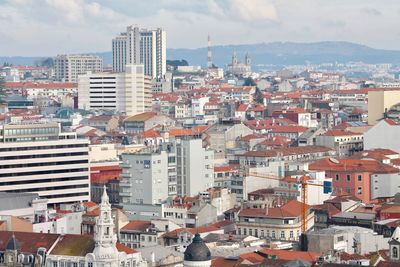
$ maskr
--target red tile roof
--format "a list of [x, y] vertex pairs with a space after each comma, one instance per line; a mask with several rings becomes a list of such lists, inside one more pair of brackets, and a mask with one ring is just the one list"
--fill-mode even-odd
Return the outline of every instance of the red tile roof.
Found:
[[[258, 209], [249, 208], [243, 209], [240, 211], [238, 216], [249, 217], [253, 217], [276, 218], [295, 218], [301, 216], [301, 214], [303, 203], [296, 200], [291, 200], [281, 207], [276, 208]], [[306, 205], [306, 210], [310, 209], [310, 205]]]
[[137, 253], [139, 252], [122, 244], [117, 242], [116, 245], [117, 250], [120, 252], [124, 252], [128, 254], [132, 254]]
[[4, 87], [11, 89], [18, 89], [22, 88], [29, 89], [58, 89], [77, 88], [77, 83], [68, 83], [56, 82], [44, 83], [24, 82], [6, 82]]
[[244, 104], [241, 104], [237, 107], [236, 112], [246, 112], [248, 108], [248, 105]]
[[38, 248], [43, 247], [49, 250], [56, 241], [60, 235], [56, 234], [22, 232], [0, 231], [0, 251], [5, 251], [6, 246], [8, 242], [11, 238], [13, 234], [14, 234], [21, 247], [21, 252], [32, 253], [36, 254]]
[[301, 147], [292, 147], [260, 151], [251, 151], [247, 152], [242, 156], [253, 157], [275, 157], [280, 156], [299, 155], [303, 154], [316, 153], [334, 151], [333, 149], [327, 147], [317, 146], [305, 146]]
[[264, 254], [277, 256], [278, 259], [285, 260], [301, 260], [305, 261], [312, 262], [316, 261], [322, 255], [319, 253], [314, 252], [298, 251], [277, 250], [267, 249], [263, 249], [259, 251]]
[[237, 165], [226, 165], [222, 166], [214, 166], [214, 172], [233, 172], [238, 170], [239, 168], [239, 166]]
[[122, 227], [121, 231], [130, 231], [145, 232], [151, 225], [151, 221], [144, 221], [138, 220], [135, 220], [131, 221], [126, 225], [123, 227]]
[[334, 137], [341, 136], [352, 136], [357, 135], [362, 136], [362, 134], [360, 133], [355, 133], [350, 131], [340, 130], [330, 130], [326, 132], [322, 135], [325, 136], [336, 136]]
[[338, 159], [324, 158], [313, 163], [309, 165], [309, 169], [312, 170], [336, 171], [341, 172], [361, 172], [382, 173], [395, 173], [399, 172], [399, 169], [389, 165], [373, 160], [344, 159]]

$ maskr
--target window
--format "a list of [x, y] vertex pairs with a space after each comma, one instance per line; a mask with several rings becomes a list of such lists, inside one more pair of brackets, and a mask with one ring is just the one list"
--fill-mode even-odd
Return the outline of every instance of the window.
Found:
[[290, 231], [290, 237], [289, 235], [290, 239], [293, 239], [294, 235], [293, 231]]
[[270, 237], [270, 233], [269, 230], [266, 230], [266, 236], [269, 237]]
[[281, 236], [280, 234], [281, 239], [285, 239], [285, 232], [283, 231], [281, 231]]
[[360, 194], [362, 194], [362, 188], [360, 187], [358, 187], [357, 193]]
[[253, 234], [253, 233], [252, 229], [249, 229], [249, 235], [252, 236]]
[[339, 174], [336, 174], [335, 178], [337, 182], [338, 180], [339, 182]]
[[274, 229], [273, 231], [272, 229], [271, 236], [274, 240], [276, 238], [275, 233]]
[[340, 242], [344, 241], [344, 236], [339, 236], [337, 239], [338, 242]]
[[398, 248], [397, 247], [393, 247], [392, 250], [392, 258], [393, 258], [397, 259], [398, 257]]
[[245, 227], [243, 230], [243, 235], [247, 235], [247, 229]]
[[358, 181], [362, 181], [362, 175], [358, 175]]
[[347, 175], [346, 178], [347, 181], [350, 181], [351, 179], [350, 175]]
[[53, 262], [53, 267], [57, 267], [58, 266], [58, 262]]
[[88, 262], [88, 267], [93, 267], [93, 263], [92, 262]]
[[241, 228], [238, 228], [238, 235], [241, 235]]
[[264, 230], [261, 230], [261, 237], [264, 237]]
[[255, 233], [254, 236], [257, 237], [258, 237], [258, 229], [255, 229]]

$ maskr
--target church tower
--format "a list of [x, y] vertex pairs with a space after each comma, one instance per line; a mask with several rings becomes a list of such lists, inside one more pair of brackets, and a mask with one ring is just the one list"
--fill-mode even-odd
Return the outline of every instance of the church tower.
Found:
[[118, 267], [118, 251], [116, 247], [117, 237], [114, 230], [114, 224], [111, 213], [111, 206], [109, 202], [109, 198], [106, 192], [106, 187], [104, 186], [103, 194], [101, 200], [99, 217], [96, 220], [95, 232], [94, 234], [95, 248], [93, 252], [97, 261], [97, 267], [105, 266], [114, 267]]
[[249, 53], [246, 53], [245, 56], [245, 64], [246, 66], [250, 66], [251, 64], [251, 59]]
[[234, 51], [232, 57], [232, 67], [236, 66], [238, 63], [238, 61], [236, 51]]

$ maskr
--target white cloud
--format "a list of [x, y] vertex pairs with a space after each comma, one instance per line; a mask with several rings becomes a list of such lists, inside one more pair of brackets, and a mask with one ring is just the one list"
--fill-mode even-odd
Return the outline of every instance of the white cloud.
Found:
[[274, 21], [278, 20], [277, 10], [276, 12], [275, 6], [268, 1], [262, 0], [230, 0], [230, 7], [231, 14], [236, 16], [241, 19], [248, 22], [259, 22], [271, 20]]

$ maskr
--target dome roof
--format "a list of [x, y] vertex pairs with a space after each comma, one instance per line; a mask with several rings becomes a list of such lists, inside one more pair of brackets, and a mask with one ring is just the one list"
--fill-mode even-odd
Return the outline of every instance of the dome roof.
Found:
[[193, 239], [192, 243], [187, 247], [184, 253], [184, 260], [187, 261], [207, 261], [211, 260], [211, 254], [209, 249], [204, 243], [202, 239], [198, 233], [197, 233]]
[[21, 247], [14, 234], [13, 234], [9, 241], [8, 242], [6, 246], [6, 250], [17, 251], [19, 251]]

